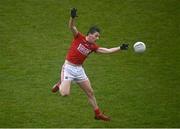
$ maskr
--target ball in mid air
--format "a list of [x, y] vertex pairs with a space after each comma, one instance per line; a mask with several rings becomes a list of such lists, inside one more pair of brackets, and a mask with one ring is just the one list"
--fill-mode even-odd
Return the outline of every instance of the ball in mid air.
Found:
[[133, 46], [135, 52], [138, 53], [143, 53], [146, 49], [146, 45], [142, 42], [136, 42]]

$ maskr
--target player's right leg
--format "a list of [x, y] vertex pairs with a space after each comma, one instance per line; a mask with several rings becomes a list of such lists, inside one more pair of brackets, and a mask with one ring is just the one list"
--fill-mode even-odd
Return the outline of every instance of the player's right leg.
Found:
[[64, 79], [64, 66], [63, 64], [61, 71], [61, 78], [53, 87], [51, 91], [54, 93], [58, 91], [59, 91], [59, 86], [60, 88], [61, 83]]
[[60, 94], [63, 96], [68, 96], [70, 94], [70, 90], [71, 80], [66, 80], [62, 81], [62, 83], [59, 82], [53, 86], [52, 91], [53, 92], [55, 93], [56, 92], [59, 90]]
[[63, 80], [61, 83], [60, 88], [59, 86], [59, 91], [62, 96], [68, 96], [70, 93], [71, 80]]
[[61, 81], [60, 81], [53, 86], [52, 91], [52, 92], [56, 92], [59, 91], [62, 96], [68, 96], [70, 93], [70, 88], [72, 79], [73, 81], [71, 74], [71, 67], [67, 66], [69, 65], [64, 64], [61, 71]]

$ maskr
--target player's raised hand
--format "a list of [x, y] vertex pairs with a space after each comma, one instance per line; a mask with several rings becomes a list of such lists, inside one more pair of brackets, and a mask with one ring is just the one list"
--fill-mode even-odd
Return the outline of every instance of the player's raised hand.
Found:
[[76, 8], [72, 8], [71, 11], [71, 17], [73, 18], [77, 17], [77, 9]]
[[128, 45], [130, 44], [124, 44], [120, 45], [120, 50], [128, 50]]

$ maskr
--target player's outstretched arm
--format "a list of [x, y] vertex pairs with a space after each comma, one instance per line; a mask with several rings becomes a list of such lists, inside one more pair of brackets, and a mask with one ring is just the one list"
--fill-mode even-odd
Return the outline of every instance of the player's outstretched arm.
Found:
[[99, 53], [106, 53], [104, 54], [112, 53], [116, 52], [120, 50], [128, 50], [128, 44], [122, 44], [122, 45], [117, 47], [111, 48], [104, 48], [102, 47], [98, 48], [96, 52]]
[[69, 27], [72, 32], [75, 38], [77, 36], [78, 32], [78, 31], [75, 25], [75, 19], [77, 16], [77, 10], [78, 9], [75, 8], [71, 9], [71, 16], [69, 22]]

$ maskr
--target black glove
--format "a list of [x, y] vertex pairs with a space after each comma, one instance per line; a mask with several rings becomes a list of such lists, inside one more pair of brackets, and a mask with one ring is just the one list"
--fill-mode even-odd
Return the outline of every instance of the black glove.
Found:
[[71, 10], [71, 17], [73, 18], [77, 17], [77, 13], [76, 15], [77, 10], [78, 9], [74, 8], [72, 9]]
[[130, 44], [123, 44], [120, 46], [120, 50], [128, 50], [128, 45]]

